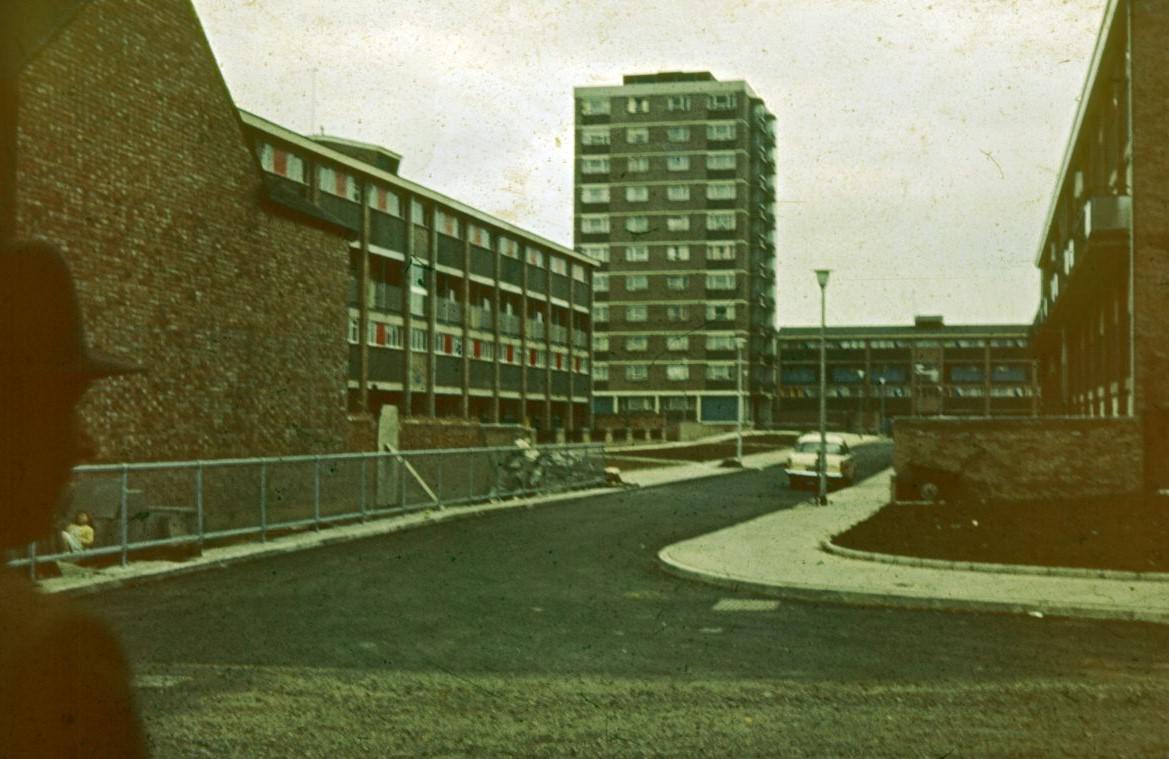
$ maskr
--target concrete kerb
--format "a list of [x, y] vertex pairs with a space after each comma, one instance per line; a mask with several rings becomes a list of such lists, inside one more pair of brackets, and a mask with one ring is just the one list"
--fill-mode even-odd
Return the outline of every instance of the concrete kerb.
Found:
[[[44, 593], [81, 594], [140, 584], [155, 580], [226, 567], [232, 564], [430, 526], [445, 522], [484, 516], [501, 511], [542, 506], [620, 492], [621, 488], [599, 487], [471, 505], [419, 510], [411, 513], [373, 517], [367, 522], [326, 527], [320, 531], [309, 531], [274, 538], [266, 542], [251, 542], [207, 549], [201, 556], [180, 563], [161, 561], [132, 561], [128, 567], [113, 566], [99, 570], [74, 569], [60, 577], [40, 581], [39, 586]], [[765, 468], [773, 463], [749, 465], [741, 469], [720, 468], [715, 464], [695, 462], [688, 466], [673, 466], [627, 473], [631, 486], [648, 488]], [[787, 452], [779, 451], [747, 457], [768, 460]]]
[[1057, 567], [943, 560], [866, 551], [840, 546], [827, 539], [820, 543], [822, 551], [842, 557], [903, 566], [1016, 575], [1026, 575], [1150, 582], [1169, 582], [1169, 573], [1142, 572], [1096, 569]]
[[808, 602], [824, 602], [842, 605], [934, 611], [997, 613], [1046, 617], [1058, 617], [1129, 621], [1169, 624], [1169, 613], [1104, 606], [1045, 604], [1038, 605], [984, 600], [973, 600], [901, 595], [868, 589], [852, 588], [835, 588], [789, 583], [781, 585], [760, 582], [731, 575], [724, 575], [688, 567], [672, 559], [664, 550], [658, 554], [660, 568], [668, 574], [714, 586], [778, 599]]

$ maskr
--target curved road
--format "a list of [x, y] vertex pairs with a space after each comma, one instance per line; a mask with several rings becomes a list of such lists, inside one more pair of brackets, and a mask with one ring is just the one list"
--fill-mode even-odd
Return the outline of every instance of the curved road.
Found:
[[[1169, 629], [1143, 625], [769, 602], [744, 605], [734, 593], [667, 576], [654, 559], [663, 546], [805, 500], [809, 494], [788, 490], [781, 469], [770, 469], [524, 509], [292, 554], [106, 593], [86, 600], [118, 629], [141, 675], [143, 713], [160, 755], [491, 755], [851, 755], [953, 755], [1020, 754], [1119, 755], [1169, 752], [1162, 714], [1169, 703], [1166, 662]], [[888, 464], [888, 445], [874, 445], [858, 452], [864, 476]]]

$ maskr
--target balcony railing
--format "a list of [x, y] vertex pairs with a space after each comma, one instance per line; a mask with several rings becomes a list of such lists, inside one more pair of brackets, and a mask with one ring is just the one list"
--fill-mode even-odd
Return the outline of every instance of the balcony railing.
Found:
[[567, 327], [555, 324], [551, 324], [549, 331], [552, 342], [562, 344], [567, 344], [569, 337], [569, 331]]
[[531, 339], [543, 339], [545, 335], [545, 327], [543, 322], [532, 320], [528, 320], [527, 325], [527, 336]]
[[436, 317], [438, 321], [446, 323], [456, 324], [461, 323], [462, 317], [462, 306], [458, 301], [443, 299], [439, 299], [436, 305], [437, 309]]
[[482, 330], [491, 330], [494, 325], [493, 313], [489, 310], [481, 307], [469, 306], [468, 310], [469, 324], [470, 328]]
[[514, 336], [518, 336], [521, 331], [521, 322], [519, 317], [513, 314], [505, 313], [501, 313], [498, 317], [500, 331], [505, 334]]
[[373, 282], [369, 283], [369, 306], [375, 310], [399, 313], [402, 307], [402, 292], [401, 288], [386, 283]]
[[572, 346], [580, 348], [588, 348], [589, 343], [587, 331], [575, 330], [572, 334]]
[[1083, 230], [1085, 238], [1089, 238], [1095, 233], [1105, 232], [1124, 231], [1131, 229], [1131, 197], [1127, 195], [1102, 195], [1089, 198], [1084, 205], [1083, 214]]

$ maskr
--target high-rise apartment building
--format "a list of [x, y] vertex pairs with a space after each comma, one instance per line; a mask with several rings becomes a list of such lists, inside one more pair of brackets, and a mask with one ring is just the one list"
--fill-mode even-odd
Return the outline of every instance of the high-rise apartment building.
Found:
[[712, 423], [735, 422], [741, 386], [745, 419], [771, 422], [775, 392], [775, 118], [745, 81], [718, 81], [710, 73], [700, 72], [624, 76], [623, 85], [575, 88], [575, 240], [578, 250], [603, 264], [594, 281], [594, 410], [598, 415], [647, 410]]

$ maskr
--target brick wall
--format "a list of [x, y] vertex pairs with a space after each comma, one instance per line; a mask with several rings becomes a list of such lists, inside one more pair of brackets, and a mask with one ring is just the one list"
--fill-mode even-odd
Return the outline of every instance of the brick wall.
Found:
[[1134, 266], [1133, 299], [1136, 361], [1136, 409], [1145, 419], [1146, 470], [1145, 481], [1151, 487], [1169, 487], [1169, 357], [1169, 332], [1165, 328], [1169, 307], [1169, 145], [1164, 136], [1169, 119], [1169, 49], [1165, 44], [1169, 31], [1169, 5], [1160, 0], [1135, 0], [1132, 4], [1132, 92], [1134, 160], [1133, 181]]
[[84, 5], [69, 27], [28, 67], [20, 82], [17, 226], [20, 235], [42, 237], [63, 245], [78, 282], [82, 308], [93, 343], [131, 356], [149, 367], [149, 374], [98, 383], [83, 405], [83, 419], [99, 443], [101, 461], [179, 459], [337, 452], [352, 446], [345, 409], [347, 248], [342, 237], [261, 208], [261, 173], [245, 140], [238, 116], [189, 0], [100, 0]]
[[894, 462], [900, 498], [911, 498], [922, 468], [942, 473], [929, 475], [940, 483], [943, 496], [951, 494], [1002, 499], [1054, 498], [1135, 492], [1141, 488], [1142, 434], [1137, 420], [1126, 418], [1101, 419], [1038, 417], [1022, 419], [897, 419], [894, 425]]
[[512, 445], [515, 439], [521, 437], [531, 438], [531, 431], [520, 425], [482, 424], [476, 421], [430, 418], [408, 418], [401, 421], [400, 444], [402, 450], [422, 450], [506, 446]]

